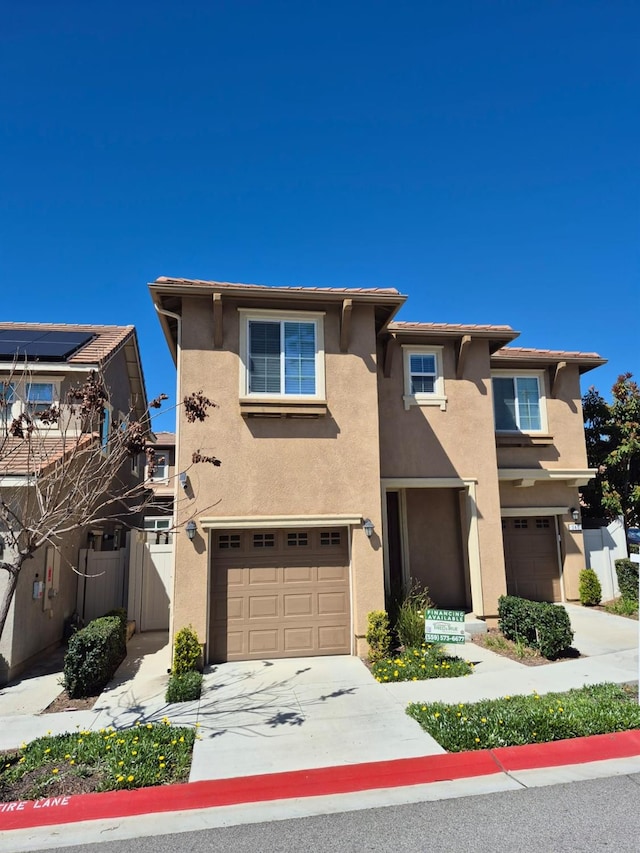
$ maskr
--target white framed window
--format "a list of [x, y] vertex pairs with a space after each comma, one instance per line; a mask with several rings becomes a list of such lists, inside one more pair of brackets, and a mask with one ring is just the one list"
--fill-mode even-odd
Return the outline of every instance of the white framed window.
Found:
[[143, 525], [147, 538], [147, 542], [158, 544], [171, 544], [173, 539], [173, 520], [171, 516], [165, 516], [153, 517], [149, 516], [144, 518]]
[[169, 479], [169, 464], [166, 454], [159, 454], [155, 456], [153, 472], [148, 478], [150, 482], [157, 482], [167, 483]]
[[59, 390], [61, 379], [42, 381], [37, 378], [22, 378], [12, 381], [0, 380], [0, 418], [6, 422], [25, 414], [37, 421], [42, 413], [49, 411], [53, 407], [59, 405]]
[[403, 350], [404, 390], [404, 404], [407, 411], [412, 405], [425, 406], [439, 406], [442, 411], [446, 410], [447, 399], [445, 395], [444, 380], [442, 364], [443, 360], [443, 346], [414, 346], [404, 345]]
[[307, 312], [248, 311], [240, 310], [241, 381], [240, 398], [275, 398], [309, 400], [321, 400], [325, 398], [323, 314]]
[[546, 426], [546, 412], [544, 392], [543, 371], [524, 371], [516, 374], [502, 371], [492, 373], [492, 381], [495, 427], [497, 432], [542, 432]]

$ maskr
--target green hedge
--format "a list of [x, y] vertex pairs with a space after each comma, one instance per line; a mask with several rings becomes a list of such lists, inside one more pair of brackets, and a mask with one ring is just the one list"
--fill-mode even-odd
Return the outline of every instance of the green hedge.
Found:
[[602, 595], [601, 585], [598, 577], [595, 571], [590, 568], [586, 568], [580, 571], [579, 582], [579, 593], [580, 601], [583, 606], [596, 606], [601, 603]]
[[542, 655], [548, 659], [556, 658], [563, 650], [569, 648], [573, 640], [573, 634], [568, 614], [564, 607], [544, 602], [536, 602], [514, 596], [501, 596], [498, 603], [499, 627], [506, 638], [516, 642], [520, 641], [531, 647], [539, 650]]
[[95, 620], [70, 638], [67, 652], [64, 659], [64, 687], [70, 697], [75, 698], [96, 695], [110, 681], [118, 667], [126, 655], [126, 638], [122, 625], [122, 619], [118, 616], [107, 616]]
[[615, 559], [615, 566], [621, 595], [625, 600], [638, 602], [639, 564], [629, 559]]

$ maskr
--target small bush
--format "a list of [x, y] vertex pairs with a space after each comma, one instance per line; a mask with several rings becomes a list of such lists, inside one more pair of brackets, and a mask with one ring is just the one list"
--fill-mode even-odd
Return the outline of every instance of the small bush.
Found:
[[368, 624], [366, 638], [369, 648], [369, 660], [373, 663], [389, 655], [391, 646], [391, 640], [389, 628], [389, 619], [386, 611], [373, 611], [368, 614]]
[[192, 670], [179, 673], [173, 673], [170, 677], [167, 688], [165, 698], [168, 703], [191, 701], [199, 699], [201, 694], [203, 675], [199, 672]]
[[629, 559], [615, 559], [615, 567], [618, 580], [618, 584], [622, 597], [630, 601], [638, 602], [638, 594], [639, 564]]
[[198, 670], [201, 668], [201, 648], [197, 634], [191, 625], [179, 630], [175, 636], [172, 673], [177, 674]]
[[399, 642], [406, 648], [419, 648], [425, 643], [425, 611], [434, 607], [434, 603], [429, 596], [427, 588], [421, 586], [419, 582], [414, 582], [410, 587], [399, 604], [395, 627]]
[[126, 645], [121, 619], [117, 617], [102, 617], [91, 622], [84, 628], [76, 633], [70, 638], [67, 652], [64, 659], [64, 687], [70, 697], [75, 698], [98, 694], [110, 680], [126, 655]]
[[518, 642], [523, 642], [533, 648], [537, 648], [543, 656], [549, 659], [555, 658], [565, 649], [570, 647], [573, 640], [573, 635], [568, 614], [564, 607], [544, 602], [536, 602], [513, 596], [501, 596], [498, 603], [499, 627], [506, 638]]
[[385, 658], [374, 663], [372, 667], [372, 673], [378, 682], [387, 683], [405, 681], [415, 681], [436, 678], [449, 678], [470, 675], [473, 671], [473, 664], [457, 657], [449, 657], [439, 645], [428, 645], [423, 643], [420, 648], [414, 648], [406, 649], [395, 658]]
[[595, 606], [601, 604], [602, 594], [602, 588], [598, 577], [596, 573], [593, 569], [585, 568], [580, 572], [579, 583], [579, 593], [580, 601], [583, 606]]

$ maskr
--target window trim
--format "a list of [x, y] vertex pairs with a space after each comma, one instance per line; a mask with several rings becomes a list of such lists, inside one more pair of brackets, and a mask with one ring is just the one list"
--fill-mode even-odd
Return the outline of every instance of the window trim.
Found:
[[[511, 436], [524, 435], [545, 435], [548, 431], [547, 409], [546, 404], [545, 369], [531, 370], [516, 370], [502, 369], [491, 371], [492, 398], [494, 422], [494, 428], [497, 435]], [[493, 378], [509, 378], [513, 379], [522, 378], [536, 378], [538, 385], [538, 400], [540, 415], [540, 427], [537, 429], [523, 429], [519, 427], [512, 430], [502, 429], [498, 429], [496, 422], [495, 402], [496, 402], [493, 386]]]
[[39, 374], [27, 375], [22, 374], [12, 377], [6, 377], [0, 376], [0, 383], [12, 387], [13, 399], [8, 406], [0, 406], [0, 421], [8, 423], [26, 413], [36, 423], [49, 430], [55, 430], [60, 428], [58, 424], [49, 423], [44, 426], [37, 412], [31, 415], [28, 397], [28, 389], [35, 385], [47, 385], [52, 387], [52, 394], [50, 408], [56, 407], [61, 410], [61, 394], [62, 376], [44, 376]]
[[[446, 411], [448, 397], [445, 394], [443, 366], [443, 346], [412, 345], [406, 344], [402, 345], [403, 357], [404, 392], [403, 397], [404, 407], [406, 411], [412, 406], [438, 406], [442, 411]], [[411, 355], [435, 355], [436, 372], [433, 392], [423, 392], [413, 393], [411, 385]]]
[[[238, 309], [240, 320], [240, 381], [239, 394], [241, 402], [271, 401], [304, 403], [309, 402], [326, 402], [325, 379], [324, 312], [314, 312]], [[249, 324], [252, 320], [277, 322], [282, 323], [287, 321], [300, 322], [312, 322], [315, 326], [315, 373], [316, 389], [315, 394], [294, 394], [266, 392], [249, 392], [249, 336], [248, 332]]]

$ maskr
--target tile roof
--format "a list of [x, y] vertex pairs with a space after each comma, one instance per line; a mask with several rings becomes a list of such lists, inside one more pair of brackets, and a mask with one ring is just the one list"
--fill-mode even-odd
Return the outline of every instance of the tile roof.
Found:
[[156, 438], [155, 444], [160, 445], [174, 445], [175, 443], [176, 437], [174, 432], [159, 431], [154, 433]]
[[561, 361], [570, 360], [607, 362], [598, 353], [592, 352], [571, 351], [516, 347], [509, 346], [496, 351], [492, 356], [496, 358], [502, 358], [536, 360], [554, 360]]
[[42, 323], [20, 322], [0, 322], [0, 331], [34, 331], [47, 332], [51, 331], [70, 332], [85, 332], [94, 335], [93, 339], [80, 348], [66, 359], [66, 363], [83, 364], [89, 364], [102, 363], [116, 351], [134, 332], [134, 326], [114, 326], [87, 324]]
[[23, 476], [43, 473], [49, 467], [62, 459], [87, 446], [95, 439], [96, 434], [88, 433], [75, 438], [45, 435], [31, 441], [12, 437], [3, 438], [0, 447], [0, 488], [3, 476]]
[[434, 331], [470, 333], [477, 332], [495, 332], [499, 334], [517, 334], [513, 328], [507, 325], [487, 325], [473, 324], [469, 325], [461, 324], [435, 323], [396, 321], [390, 323], [388, 327], [389, 331]]
[[232, 289], [253, 290], [266, 293], [283, 291], [294, 293], [336, 294], [353, 295], [367, 295], [402, 296], [396, 288], [348, 288], [328, 287], [324, 288], [300, 286], [274, 286], [224, 282], [205, 280], [168, 277], [163, 276], [156, 279], [151, 285], [175, 285], [180, 287], [207, 288], [218, 290]]

